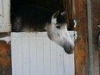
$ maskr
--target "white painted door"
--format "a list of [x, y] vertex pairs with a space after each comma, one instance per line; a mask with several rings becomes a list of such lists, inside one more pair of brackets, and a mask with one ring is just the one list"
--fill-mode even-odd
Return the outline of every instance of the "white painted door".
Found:
[[10, 0], [0, 0], [0, 32], [10, 32], [11, 28], [10, 21]]
[[48, 39], [46, 32], [41, 32], [39, 33], [11, 33], [11, 41], [12, 63], [12, 75], [75, 75], [74, 72], [74, 54], [69, 54], [71, 55], [66, 54], [62, 48], [53, 42]]

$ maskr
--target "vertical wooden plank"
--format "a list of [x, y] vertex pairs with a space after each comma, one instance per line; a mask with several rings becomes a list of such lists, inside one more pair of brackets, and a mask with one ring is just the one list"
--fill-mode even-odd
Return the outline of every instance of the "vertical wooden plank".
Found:
[[100, 25], [100, 0], [91, 0], [92, 5], [91, 3], [92, 7], [92, 10], [91, 8], [92, 12], [92, 22], [93, 26], [92, 24], [93, 29], [92, 27], [93, 31], [93, 41], [94, 51], [94, 55], [93, 53], [94, 57], [94, 75], [100, 75], [100, 52], [98, 48], [98, 42], [97, 37], [98, 39], [98, 34], [100, 34], [100, 29], [96, 26], [99, 25]]
[[55, 43], [53, 42], [50, 43], [51, 49], [51, 53], [50, 58], [51, 56], [51, 63], [50, 61], [51, 65], [51, 75], [57, 75], [57, 55], [56, 57], [57, 53], [57, 50], [55, 45], [54, 47]]
[[[37, 59], [37, 56], [36, 58], [37, 54], [37, 45], [36, 47], [37, 43], [36, 45], [37, 41], [36, 43], [36, 37], [30, 37], [30, 39], [28, 39], [30, 42], [30, 47], [29, 45], [30, 49], [30, 59], [29, 57], [30, 61], [30, 75], [37, 75], [37, 61], [36, 63]], [[32, 59], [32, 60], [31, 61], [31, 59]]]
[[[57, 75], [64, 75], [65, 74], [64, 71], [65, 73], [64, 68], [64, 53], [65, 53], [63, 49], [62, 51], [62, 48], [58, 46], [57, 47]], [[74, 74], [73, 73], [73, 75], [74, 75]]]
[[78, 36], [76, 41], [75, 44], [75, 71], [76, 69], [75, 74], [76, 75], [88, 75], [87, 60], [86, 55], [87, 57], [87, 45], [88, 47], [87, 40], [87, 24], [86, 9], [86, 0], [75, 0], [75, 18], [77, 21], [77, 25], [76, 30], [78, 35], [76, 36]]
[[74, 15], [74, 7], [73, 9], [74, 5], [73, 4], [74, 0], [63, 0], [64, 9], [66, 12], [66, 19], [67, 25], [69, 30], [74, 30], [74, 21], [73, 23]]
[[[22, 64], [23, 66], [23, 61], [22, 54], [23, 56], [22, 49], [22, 44], [21, 40], [22, 42], [21, 37], [19, 38], [17, 37], [13, 37], [15, 35], [13, 34], [11, 34], [12, 36], [13, 38], [10, 39], [12, 40], [11, 43], [12, 46], [11, 47], [12, 52], [11, 50], [12, 61], [13, 65], [12, 63], [12, 75], [23, 75], [23, 69]], [[17, 45], [17, 49], [16, 47]]]
[[10, 17], [10, 0], [0, 0], [0, 32], [10, 32], [11, 30]]
[[2, 1], [3, 0], [0, 0], [0, 18], [3, 14], [2, 4], [3, 6]]
[[10, 25], [10, 0], [2, 0], [3, 6], [2, 5], [3, 12], [4, 22], [9, 25]]
[[[44, 65], [43, 60], [44, 62], [43, 53], [44, 55], [43, 44], [44, 46], [43, 42], [43, 38], [41, 37], [37, 37], [36, 41], [37, 39], [36, 43], [37, 41], [37, 47], [36, 45], [37, 49], [37, 75], [44, 75]], [[41, 63], [40, 64], [40, 62], [41, 62]]]
[[47, 39], [47, 37], [44, 37], [44, 45], [45, 43], [44, 48], [44, 75], [51, 75], [51, 62], [50, 64], [51, 60], [51, 56], [50, 58], [51, 52], [50, 44], [51, 43], [47, 43], [47, 41], [51, 42], [49, 41], [51, 40]]
[[89, 70], [89, 75], [94, 75], [94, 54], [93, 56], [94, 52], [93, 44], [92, 39], [93, 41], [93, 36], [92, 23], [92, 17], [91, 4], [91, 0], [87, 0], [87, 19], [88, 23], [87, 21], [88, 27], [88, 60], [89, 66], [88, 64]]
[[[63, 75], [75, 75], [75, 69], [73, 61], [74, 61], [74, 55], [73, 54], [67, 55], [69, 54], [64, 53], [64, 62], [65, 74]], [[70, 66], [71, 69], [69, 69]], [[71, 59], [70, 60], [70, 58], [71, 58]], [[73, 71], [73, 72], [72, 73], [72, 71]]]
[[22, 43], [21, 47], [22, 45], [22, 60], [23, 64], [22, 65], [23, 71], [23, 75], [30, 75], [30, 54], [29, 41], [28, 42], [29, 38], [30, 37], [23, 36], [21, 41]]

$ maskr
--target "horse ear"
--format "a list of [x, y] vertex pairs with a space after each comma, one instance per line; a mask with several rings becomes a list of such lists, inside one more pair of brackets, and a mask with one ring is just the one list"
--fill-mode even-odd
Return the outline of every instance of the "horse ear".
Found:
[[66, 13], [67, 12], [61, 12], [61, 14], [63, 17]]
[[96, 25], [99, 27], [100, 29], [100, 25]]
[[59, 11], [55, 12], [52, 16], [51, 23], [52, 23], [56, 24], [57, 22], [57, 18], [55, 18], [59, 15]]
[[60, 11], [56, 11], [52, 16], [52, 18], [56, 18], [59, 14]]

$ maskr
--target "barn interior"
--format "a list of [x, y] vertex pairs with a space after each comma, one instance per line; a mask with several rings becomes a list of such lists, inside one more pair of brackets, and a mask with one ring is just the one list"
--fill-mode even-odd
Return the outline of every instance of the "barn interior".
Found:
[[29, 5], [33, 6], [31, 5], [38, 7], [48, 10], [52, 12], [61, 11], [61, 12], [68, 11], [66, 14], [66, 16], [65, 16], [67, 24], [68, 30], [74, 30], [74, 26], [73, 17], [73, 11], [72, 6], [73, 8], [72, 3], [72, 1], [70, 0], [71, 1], [67, 0], [11, 0], [11, 7], [16, 6], [25, 5]]
[[[24, 5], [23, 6], [25, 5], [26, 6], [30, 5], [28, 6], [32, 5], [30, 6], [35, 6], [39, 8], [41, 8], [47, 10], [51, 12], [62, 11], [63, 12], [64, 11], [64, 7], [63, 2], [64, 4], [63, 0], [11, 0], [11, 9], [12, 7], [16, 9], [15, 7], [18, 6]], [[41, 29], [40, 31], [42, 31]]]
[[61, 10], [62, 11], [64, 7], [63, 6], [63, 0], [11, 0], [11, 5], [13, 6], [26, 5], [32, 5], [44, 8], [51, 11], [56, 11]]

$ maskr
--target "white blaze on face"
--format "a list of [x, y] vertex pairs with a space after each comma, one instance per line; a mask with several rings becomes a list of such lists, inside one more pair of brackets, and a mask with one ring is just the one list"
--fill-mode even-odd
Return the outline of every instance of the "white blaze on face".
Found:
[[51, 23], [52, 24], [48, 25], [47, 30], [48, 36], [51, 40], [55, 42], [64, 48], [65, 52], [68, 52], [66, 53], [71, 54], [73, 51], [74, 43], [71, 38], [67, 30], [67, 25], [66, 24], [62, 24], [61, 26], [61, 24], [57, 24], [57, 20], [54, 16], [53, 18], [52, 16]]

